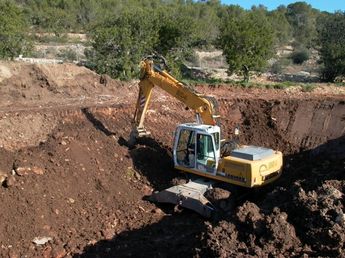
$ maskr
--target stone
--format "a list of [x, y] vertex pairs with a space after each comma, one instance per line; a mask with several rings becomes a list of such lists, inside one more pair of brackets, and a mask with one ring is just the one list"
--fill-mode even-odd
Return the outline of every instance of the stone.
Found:
[[115, 233], [115, 230], [111, 228], [107, 228], [104, 230], [102, 230], [102, 234], [106, 240], [110, 240], [114, 237]]
[[336, 223], [338, 223], [340, 225], [344, 225], [345, 223], [345, 214], [343, 213], [339, 213], [337, 217], [336, 218]]
[[37, 166], [33, 167], [32, 167], [31, 171], [34, 173], [38, 175], [43, 175], [45, 171], [43, 171], [45, 170], [39, 167], [35, 167]]
[[134, 170], [134, 176], [139, 182], [141, 180], [141, 176], [138, 172]]
[[160, 215], [164, 214], [164, 213], [160, 208], [156, 208], [152, 210], [152, 213]]
[[57, 258], [61, 258], [65, 257], [66, 253], [66, 250], [61, 246], [56, 246], [55, 248], [54, 246], [52, 253], [52, 257]]
[[145, 196], [149, 196], [152, 195], [153, 190], [150, 186], [146, 185], [145, 184], [142, 188], [142, 190]]
[[31, 172], [31, 168], [29, 167], [16, 167], [15, 170], [16, 174], [20, 176], [26, 175], [30, 173]]
[[22, 176], [31, 174], [42, 175], [44, 174], [45, 170], [43, 168], [35, 166], [31, 167], [25, 166], [23, 167], [19, 167], [15, 168], [15, 171], [17, 175]]
[[6, 187], [10, 187], [14, 186], [16, 182], [16, 178], [13, 176], [11, 175], [7, 177], [5, 182], [4, 183]]
[[76, 202], [75, 201], [73, 198], [68, 198], [68, 202], [72, 204]]
[[39, 245], [43, 245], [49, 242], [50, 241], [52, 241], [52, 238], [50, 237], [35, 237], [32, 241], [34, 244]]
[[7, 174], [3, 173], [5, 172], [0, 171], [0, 185], [2, 185], [5, 181], [7, 177]]

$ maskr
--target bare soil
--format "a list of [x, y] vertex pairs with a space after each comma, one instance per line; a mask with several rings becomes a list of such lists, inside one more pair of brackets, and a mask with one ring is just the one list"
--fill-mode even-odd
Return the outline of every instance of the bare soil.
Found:
[[[185, 176], [174, 170], [171, 157], [171, 146], [175, 124], [194, 121], [193, 113], [157, 88], [145, 123], [152, 136], [141, 140], [136, 148], [128, 149], [126, 144], [130, 131], [137, 91], [136, 83], [123, 83], [102, 77], [84, 68], [71, 65], [35, 65], [16, 63], [1, 63], [0, 82], [0, 177], [1, 181], [0, 200], [2, 207], [0, 211], [0, 257], [165, 257], [188, 256], [200, 257], [277, 256], [344, 256], [345, 226], [344, 203], [345, 177], [345, 97], [337, 92], [319, 90], [308, 93], [284, 90], [243, 89], [220, 85], [215, 87], [198, 86], [196, 90], [214, 96], [218, 99], [222, 121], [223, 138], [232, 138], [235, 125], [241, 128], [240, 142], [270, 147], [284, 152], [284, 170], [281, 178], [267, 187], [249, 190], [219, 183], [210, 195], [218, 209], [217, 216], [208, 221], [195, 213], [168, 205], [155, 205], [145, 199], [152, 191], [164, 189]], [[35, 238], [47, 237], [43, 244], [34, 243]]]

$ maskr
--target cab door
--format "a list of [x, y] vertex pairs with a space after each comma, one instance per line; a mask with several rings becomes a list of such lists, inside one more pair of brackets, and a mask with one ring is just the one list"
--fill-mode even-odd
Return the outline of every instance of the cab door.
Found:
[[218, 161], [216, 158], [216, 153], [215, 144], [214, 140], [212, 136], [208, 134], [197, 133], [196, 136], [196, 170], [207, 173], [211, 174], [215, 174], [218, 165]]
[[188, 168], [195, 169], [196, 161], [195, 152], [196, 154], [196, 143], [195, 145], [196, 138], [196, 134], [195, 130], [187, 129], [181, 129], [178, 134], [178, 138], [176, 144], [175, 142], [174, 155], [174, 159], [175, 165], [182, 166]]

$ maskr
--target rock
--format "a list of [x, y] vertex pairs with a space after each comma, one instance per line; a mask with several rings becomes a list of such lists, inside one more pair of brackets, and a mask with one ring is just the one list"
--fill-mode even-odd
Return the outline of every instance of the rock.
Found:
[[230, 192], [221, 188], [216, 187], [216, 188], [211, 189], [207, 191], [205, 195], [208, 200], [212, 203], [215, 203], [222, 200], [228, 200], [231, 194]]
[[51, 258], [52, 256], [52, 247], [50, 246], [46, 246], [48, 247], [45, 247], [42, 253], [42, 257], [45, 258]]
[[260, 208], [255, 204], [248, 201], [243, 204], [243, 205], [239, 207], [237, 212], [236, 215], [239, 221], [243, 223], [253, 223], [260, 220], [263, 220], [263, 216], [260, 212]]
[[73, 198], [68, 198], [68, 202], [72, 204], [76, 202], [75, 201]]
[[54, 246], [52, 253], [52, 257], [57, 258], [61, 258], [65, 257], [66, 253], [66, 250], [61, 246], [56, 246], [55, 248]]
[[338, 216], [337, 216], [335, 221], [340, 225], [344, 225], [345, 223], [345, 214], [343, 213], [339, 213]]
[[32, 174], [32, 173], [38, 175], [43, 175], [45, 171], [43, 170], [45, 169], [36, 166], [30, 167], [26, 166], [24, 167], [19, 167], [15, 168], [15, 171], [17, 175], [22, 176]]
[[111, 77], [106, 74], [102, 74], [100, 77], [100, 84], [102, 84], [106, 87], [109, 82], [111, 82]]
[[7, 174], [3, 173], [5, 172], [0, 171], [0, 185], [2, 185], [5, 181], [7, 177]]
[[43, 245], [50, 241], [52, 241], [52, 238], [50, 237], [35, 237], [32, 242], [37, 245]]
[[16, 167], [15, 170], [16, 174], [20, 176], [26, 175], [30, 173], [31, 172], [31, 168], [29, 167]]
[[7, 177], [4, 183], [6, 188], [14, 186], [16, 182], [16, 180], [14, 176], [11, 175]]
[[152, 210], [152, 213], [160, 215], [164, 214], [164, 213], [160, 208], [156, 208]]
[[305, 71], [299, 71], [297, 74], [297, 75], [302, 76], [310, 76], [310, 73]]
[[150, 186], [146, 185], [144, 185], [142, 189], [142, 190], [144, 194], [144, 195], [148, 196], [152, 194], [153, 190]]
[[343, 195], [342, 192], [341, 192], [338, 190], [334, 188], [331, 194], [332, 194], [333, 198], [337, 200], [337, 199], [341, 199]]
[[106, 240], [110, 240], [114, 237], [115, 233], [115, 230], [111, 228], [107, 228], [104, 230], [102, 230], [102, 234], [103, 236]]
[[43, 175], [44, 173], [44, 169], [43, 169], [39, 167], [32, 167], [31, 171], [36, 174], [39, 175]]
[[134, 177], [138, 180], [142, 179], [141, 178], [141, 175], [136, 171], [134, 171]]
[[59, 143], [64, 146], [67, 145], [67, 142], [63, 140]]

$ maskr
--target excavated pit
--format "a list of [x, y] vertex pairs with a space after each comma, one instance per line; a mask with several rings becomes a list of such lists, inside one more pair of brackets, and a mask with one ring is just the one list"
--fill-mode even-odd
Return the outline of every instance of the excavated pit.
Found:
[[[121, 104], [108, 107], [96, 107], [7, 113], [1, 117], [0, 124], [7, 122], [17, 129], [7, 133], [13, 135], [1, 140], [1, 171], [8, 174], [13, 169], [23, 168], [22, 175], [11, 176], [13, 181], [9, 187], [0, 189], [3, 208], [1, 212], [1, 255], [56, 256], [63, 254], [86, 257], [141, 256], [174, 256], [178, 255], [199, 256], [260, 255], [342, 255], [344, 238], [342, 215], [343, 209], [345, 138], [345, 101], [334, 99], [294, 99], [276, 100], [221, 97], [220, 102], [220, 111], [223, 118], [222, 129], [227, 138], [231, 138], [234, 126], [241, 125], [241, 142], [265, 146], [284, 151], [285, 165], [283, 176], [275, 183], [265, 188], [253, 190], [232, 189], [244, 195], [235, 202], [225, 195], [217, 187], [215, 200], [223, 209], [219, 218], [209, 222], [189, 211], [175, 211], [169, 206], [157, 206], [144, 200], [144, 196], [169, 186], [179, 175], [173, 168], [170, 150], [174, 125], [193, 119], [193, 114], [168, 98], [164, 101], [154, 102], [147, 118], [147, 126], [153, 136], [143, 140], [135, 149], [129, 150], [124, 143], [131, 128], [129, 119], [133, 112], [133, 105]], [[50, 236], [52, 240], [41, 247], [32, 243], [34, 237]], [[20, 116], [34, 120], [42, 117], [42, 122], [23, 125], [18, 122]], [[44, 128], [39, 134], [25, 134], [27, 127], [34, 125]], [[24, 134], [28, 148], [18, 144], [14, 134]]]
[[[60, 69], [47, 70], [29, 66], [21, 71], [27, 70], [31, 81], [24, 85], [24, 79], [8, 80], [14, 85], [1, 88], [8, 96], [9, 102], [0, 102], [0, 176], [3, 181], [0, 189], [1, 213], [0, 257], [23, 257], [168, 257], [185, 256], [208, 257], [257, 256], [343, 256], [345, 236], [344, 194], [345, 146], [345, 106], [344, 95], [292, 92], [285, 90], [266, 90], [200, 86], [197, 90], [214, 96], [218, 99], [222, 121], [221, 125], [224, 138], [232, 138], [235, 125], [241, 128], [240, 141], [245, 144], [254, 144], [280, 150], [284, 153], [284, 169], [282, 177], [272, 184], [263, 188], [249, 190], [220, 184], [208, 195], [219, 209], [218, 216], [208, 221], [193, 212], [168, 205], [156, 205], [146, 201], [145, 197], [155, 190], [161, 190], [179, 181], [182, 175], [173, 169], [171, 150], [173, 132], [177, 124], [194, 120], [194, 115], [182, 105], [160, 91], [155, 91], [146, 124], [151, 137], [141, 140], [135, 149], [127, 149], [126, 144], [131, 128], [130, 119], [133, 114], [137, 88], [131, 84], [127, 85], [112, 82], [103, 90], [104, 85], [93, 83], [99, 76], [77, 68], [78, 86], [71, 77], [66, 84], [58, 80], [64, 76], [57, 76], [53, 84], [49, 74]], [[32, 242], [36, 237], [43, 241], [47, 237], [47, 243], [39, 244]], [[86, 99], [75, 99], [81, 93], [86, 94]], [[67, 66], [70, 73], [74, 71], [72, 66]], [[79, 85], [83, 85], [82, 91], [78, 90]], [[104, 90], [109, 94], [105, 99]], [[21, 93], [23, 86], [25, 98]], [[61, 90], [54, 93], [56, 87]]]

